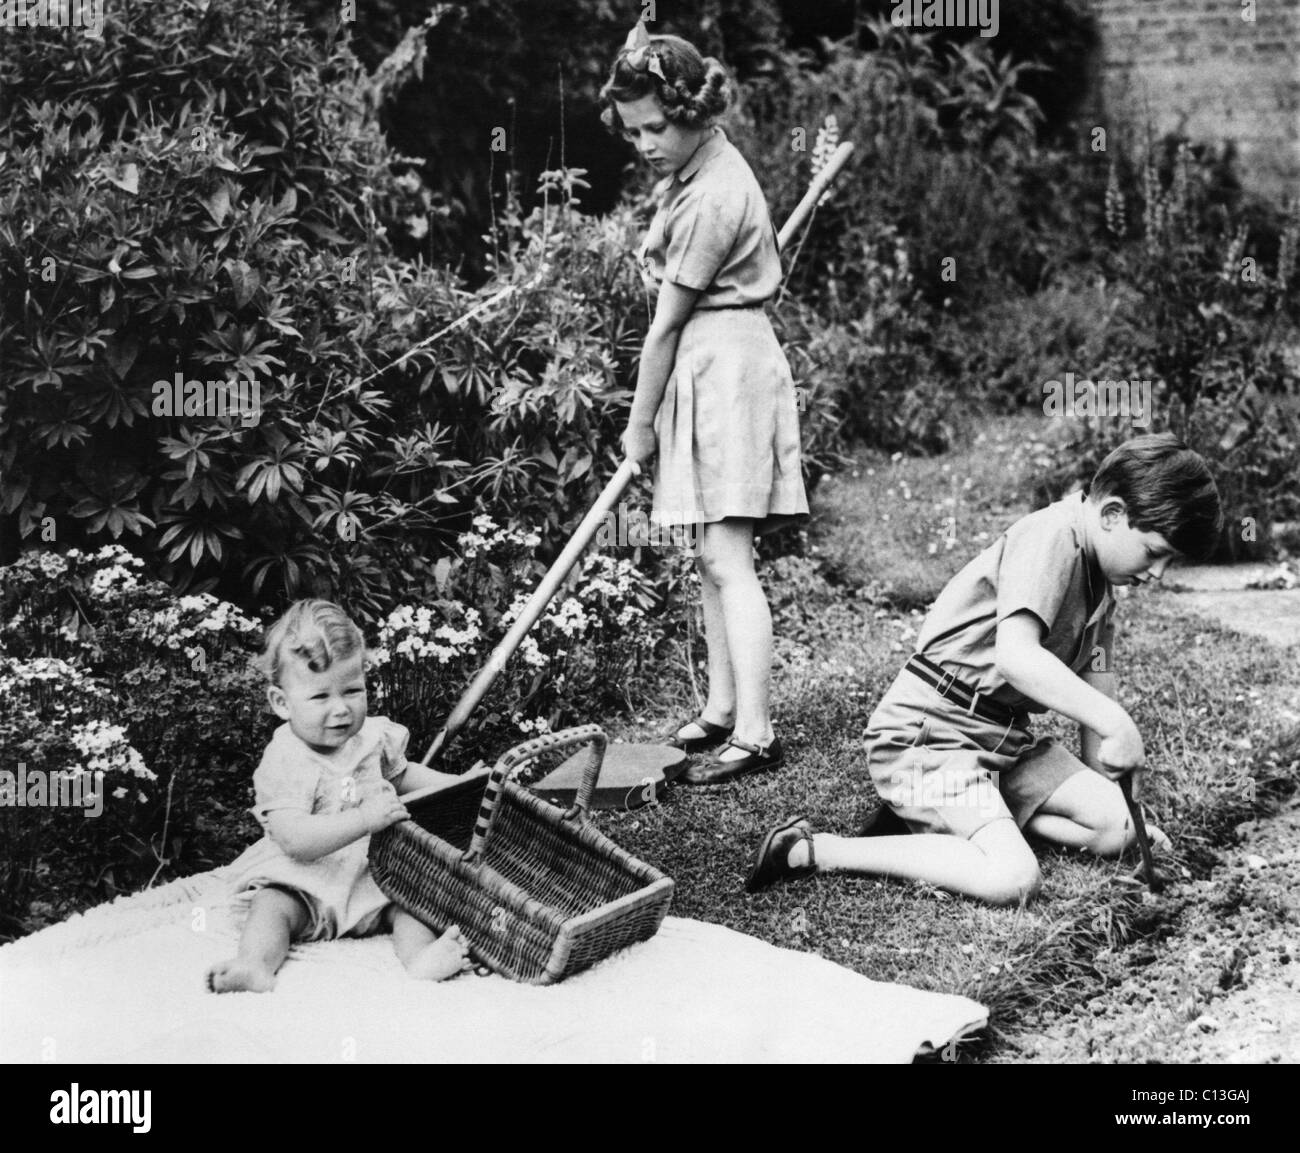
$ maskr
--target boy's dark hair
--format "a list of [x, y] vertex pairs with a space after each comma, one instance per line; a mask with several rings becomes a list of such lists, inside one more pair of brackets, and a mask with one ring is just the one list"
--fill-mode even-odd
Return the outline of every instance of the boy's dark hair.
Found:
[[1101, 462], [1088, 490], [1090, 498], [1099, 502], [1110, 495], [1124, 500], [1130, 526], [1142, 532], [1155, 532], [1165, 537], [1180, 554], [1195, 560], [1207, 559], [1217, 545], [1224, 521], [1218, 490], [1203, 458], [1184, 444], [1174, 433], [1140, 435], [1120, 445]]
[[[645, 96], [655, 95], [667, 121], [688, 128], [702, 127], [727, 110], [733, 94], [732, 84], [724, 67], [714, 57], [703, 57], [691, 43], [674, 35], [651, 36], [649, 48], [641, 51], [624, 49], [619, 53], [599, 94], [602, 123], [614, 134], [621, 133], [624, 126], [615, 106], [616, 102], [631, 103]], [[650, 67], [654, 60], [662, 80]]]

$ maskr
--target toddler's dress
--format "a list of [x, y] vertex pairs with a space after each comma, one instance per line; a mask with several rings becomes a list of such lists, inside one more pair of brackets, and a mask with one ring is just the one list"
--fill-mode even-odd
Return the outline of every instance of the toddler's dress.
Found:
[[255, 804], [251, 811], [266, 832], [262, 839], [247, 849], [232, 865], [236, 906], [246, 909], [253, 892], [269, 885], [291, 889], [301, 896], [311, 911], [311, 921], [302, 939], [315, 940], [347, 935], [362, 936], [379, 929], [383, 911], [391, 903], [374, 882], [368, 866], [368, 835], [313, 861], [295, 861], [272, 840], [267, 826], [270, 813], [286, 809], [316, 815], [328, 815], [359, 806], [362, 801], [384, 789], [397, 795], [391, 780], [405, 772], [408, 729], [383, 717], [368, 717], [357, 733], [331, 755], [320, 754], [295, 735], [287, 721], [276, 730], [254, 775]]
[[801, 471], [800, 435], [792, 373], [763, 306], [780, 289], [781, 269], [775, 234], [763, 194], [750, 167], [722, 130], [715, 126], [684, 166], [656, 186], [663, 197], [638, 255], [645, 288], [656, 297], [663, 279], [702, 292], [680, 334], [673, 369], [655, 422], [658, 444], [652, 519], [662, 525], [713, 523], [728, 517], [752, 518], [759, 534], [809, 512]]

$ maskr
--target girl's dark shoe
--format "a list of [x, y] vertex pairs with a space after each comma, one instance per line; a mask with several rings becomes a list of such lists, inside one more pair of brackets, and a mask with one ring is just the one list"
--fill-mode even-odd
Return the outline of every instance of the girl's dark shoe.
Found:
[[[716, 725], [700, 716], [676, 724], [662, 743], [680, 749], [689, 754], [697, 753], [705, 749], [714, 747], [727, 738], [733, 732], [733, 725]], [[699, 726], [704, 735], [700, 737], [683, 738], [677, 735], [680, 730], [691, 725]]]
[[[817, 871], [812, 832], [808, 820], [801, 816], [790, 819], [769, 831], [757, 849], [744, 887], [747, 892], [754, 892], [776, 881], [808, 876]], [[807, 843], [808, 862], [804, 865], [792, 867], [788, 861], [790, 851], [800, 840]]]
[[724, 747], [734, 747], [747, 752], [747, 756], [731, 760], [720, 760], [717, 755], [707, 760], [690, 766], [680, 779], [683, 783], [697, 785], [722, 783], [746, 774], [779, 768], [785, 764], [784, 752], [779, 738], [774, 738], [765, 748], [738, 739], [732, 736]]

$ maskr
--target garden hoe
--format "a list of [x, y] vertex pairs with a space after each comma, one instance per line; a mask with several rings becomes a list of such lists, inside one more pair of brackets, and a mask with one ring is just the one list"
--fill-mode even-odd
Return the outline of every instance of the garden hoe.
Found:
[[1151, 846], [1141, 809], [1133, 797], [1131, 774], [1126, 774], [1118, 779], [1133, 824], [1148, 884], [1153, 893], [1160, 893], [1164, 887], [1164, 881], [1156, 871]]

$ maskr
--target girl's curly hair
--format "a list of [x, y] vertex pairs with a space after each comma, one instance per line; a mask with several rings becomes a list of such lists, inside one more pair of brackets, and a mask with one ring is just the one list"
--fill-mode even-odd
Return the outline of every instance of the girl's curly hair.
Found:
[[[703, 127], [728, 109], [734, 94], [732, 82], [725, 68], [713, 57], [703, 57], [693, 45], [677, 35], [652, 36], [647, 49], [622, 49], [612, 65], [609, 77], [599, 94], [602, 105], [601, 120], [612, 134], [622, 133], [624, 126], [615, 106], [617, 102], [630, 103], [648, 95], [655, 96], [667, 119], [674, 124], [690, 128]], [[651, 60], [657, 60], [663, 80], [651, 70]]]

